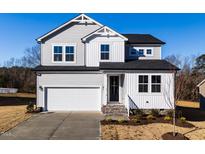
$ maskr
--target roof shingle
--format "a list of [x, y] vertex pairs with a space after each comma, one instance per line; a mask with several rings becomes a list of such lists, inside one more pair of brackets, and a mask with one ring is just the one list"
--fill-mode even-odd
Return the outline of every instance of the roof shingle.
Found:
[[128, 38], [128, 43], [133, 44], [164, 44], [166, 43], [153, 36], [149, 34], [121, 34], [124, 36], [127, 38]]
[[133, 60], [135, 61], [124, 62], [126, 63], [120, 62], [101, 62], [99, 67], [95, 67], [77, 66], [42, 66], [40, 65], [33, 69], [35, 71], [91, 71], [110, 70], [179, 70], [179, 68], [173, 65], [165, 60]]

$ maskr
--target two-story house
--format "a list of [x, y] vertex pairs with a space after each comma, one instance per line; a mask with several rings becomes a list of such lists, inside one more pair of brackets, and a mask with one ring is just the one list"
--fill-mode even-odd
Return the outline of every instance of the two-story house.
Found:
[[106, 26], [92, 19], [84, 14], [80, 15], [58, 27], [54, 29], [37, 39], [41, 46], [41, 64], [35, 68], [37, 76], [37, 105], [47, 111], [101, 111], [107, 114], [121, 112], [129, 114], [129, 110], [133, 108], [146, 109], [170, 109], [174, 108], [174, 77], [178, 68], [161, 58], [161, 47], [166, 43], [148, 34], [121, 34]]

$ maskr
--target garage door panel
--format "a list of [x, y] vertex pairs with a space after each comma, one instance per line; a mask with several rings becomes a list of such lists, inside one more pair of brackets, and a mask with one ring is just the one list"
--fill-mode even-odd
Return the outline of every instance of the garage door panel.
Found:
[[47, 108], [48, 110], [63, 111], [100, 111], [100, 88], [48, 88], [47, 99]]

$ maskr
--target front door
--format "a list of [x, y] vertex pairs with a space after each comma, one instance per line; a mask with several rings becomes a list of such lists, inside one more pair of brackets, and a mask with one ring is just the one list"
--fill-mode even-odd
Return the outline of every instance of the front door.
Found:
[[110, 82], [109, 93], [110, 95], [109, 94], [110, 100], [111, 101], [119, 101], [119, 76], [110, 76]]

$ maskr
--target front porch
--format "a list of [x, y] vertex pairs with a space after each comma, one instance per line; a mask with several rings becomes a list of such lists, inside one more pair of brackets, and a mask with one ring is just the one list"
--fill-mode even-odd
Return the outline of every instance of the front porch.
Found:
[[102, 107], [102, 111], [105, 115], [110, 116], [123, 116], [127, 117], [128, 115], [128, 109], [126, 105], [125, 104], [125, 92], [124, 79], [125, 74], [119, 73], [106, 73], [104, 77], [104, 102]]

